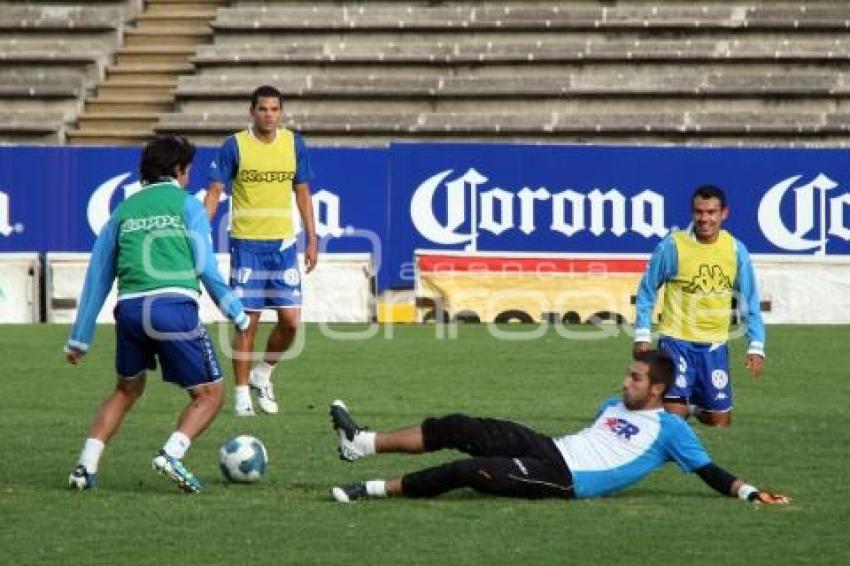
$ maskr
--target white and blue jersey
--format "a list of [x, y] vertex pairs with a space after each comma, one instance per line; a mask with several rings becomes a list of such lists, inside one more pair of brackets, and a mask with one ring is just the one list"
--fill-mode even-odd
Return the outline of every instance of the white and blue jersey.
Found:
[[583, 498], [603, 496], [623, 489], [637, 482], [654, 470], [669, 461], [675, 461], [684, 472], [692, 472], [711, 462], [710, 458], [693, 430], [680, 416], [659, 409], [632, 411], [626, 408], [621, 399], [611, 398], [602, 404], [593, 425], [577, 433], [553, 439], [572, 473], [575, 498]]

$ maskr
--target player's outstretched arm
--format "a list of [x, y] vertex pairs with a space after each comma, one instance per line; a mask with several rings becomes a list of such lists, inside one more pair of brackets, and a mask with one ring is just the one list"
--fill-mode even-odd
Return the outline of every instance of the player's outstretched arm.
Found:
[[224, 315], [235, 324], [238, 330], [245, 331], [249, 325], [249, 320], [244, 310], [240, 300], [227, 285], [219, 272], [215, 256], [210, 239], [210, 225], [203, 208], [193, 196], [186, 199], [184, 209], [184, 218], [187, 228], [187, 236], [193, 256], [196, 271], [208, 293]]
[[721, 494], [760, 504], [787, 504], [791, 502], [791, 497], [759, 489], [737, 478], [724, 469], [713, 463], [709, 463], [696, 470], [697, 475], [708, 485]]
[[76, 317], [69, 338], [64, 347], [67, 362], [76, 365], [88, 351], [94, 336], [97, 317], [111, 289], [116, 273], [118, 221], [114, 212], [108, 222], [102, 229], [95, 242], [90, 259]]

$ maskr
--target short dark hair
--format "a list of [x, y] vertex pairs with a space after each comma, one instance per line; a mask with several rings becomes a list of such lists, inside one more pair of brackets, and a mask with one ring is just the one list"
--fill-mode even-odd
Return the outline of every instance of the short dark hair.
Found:
[[195, 154], [195, 147], [184, 136], [164, 135], [155, 138], [144, 146], [139, 165], [139, 171], [142, 185], [149, 184], [170, 178], [185, 170], [191, 163]]
[[704, 199], [716, 198], [720, 201], [721, 207], [725, 209], [727, 206], [726, 196], [724, 191], [720, 188], [714, 185], [706, 184], [698, 187], [694, 192], [691, 199], [692, 203], [698, 197]]
[[673, 383], [676, 368], [675, 364], [670, 355], [663, 351], [651, 349], [646, 351], [636, 352], [632, 355], [635, 361], [646, 363], [649, 367], [649, 377], [651, 383], [660, 383], [664, 385], [664, 392], [666, 392]]
[[272, 97], [277, 98], [280, 104], [283, 105], [283, 96], [277, 88], [269, 85], [262, 85], [254, 90], [251, 96], [251, 111], [257, 107], [260, 98], [267, 98]]

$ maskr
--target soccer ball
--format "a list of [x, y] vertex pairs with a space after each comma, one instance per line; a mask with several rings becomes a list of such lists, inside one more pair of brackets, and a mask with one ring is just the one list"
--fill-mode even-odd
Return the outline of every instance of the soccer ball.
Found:
[[268, 455], [265, 447], [260, 440], [252, 436], [246, 435], [242, 435], [231, 438], [223, 444], [219, 451], [219, 465], [222, 473], [227, 480], [232, 482], [251, 483], [259, 480], [264, 473], [268, 462]]

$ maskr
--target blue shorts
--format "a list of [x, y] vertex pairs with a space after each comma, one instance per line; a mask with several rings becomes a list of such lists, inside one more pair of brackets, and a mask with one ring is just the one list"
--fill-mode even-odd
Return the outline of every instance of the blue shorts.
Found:
[[296, 245], [292, 244], [281, 251], [281, 240], [249, 240], [231, 239], [231, 276], [230, 285], [241, 300], [246, 311], [260, 311], [266, 308], [300, 308], [302, 304], [301, 278], [298, 266]]
[[155, 370], [157, 357], [162, 368], [162, 379], [187, 389], [217, 381], [223, 377], [223, 372], [217, 359], [214, 347], [208, 333], [199, 320], [197, 303], [191, 298], [176, 294], [163, 294], [120, 300], [114, 311], [116, 326], [116, 369], [119, 376], [126, 378], [134, 377], [144, 370]]
[[663, 336], [659, 338], [659, 348], [669, 354], [677, 366], [675, 382], [665, 394], [665, 398], [684, 398], [690, 403], [708, 411], [721, 412], [731, 411], [733, 402], [731, 383], [729, 377], [729, 353], [727, 344], [714, 344], [696, 343]]

